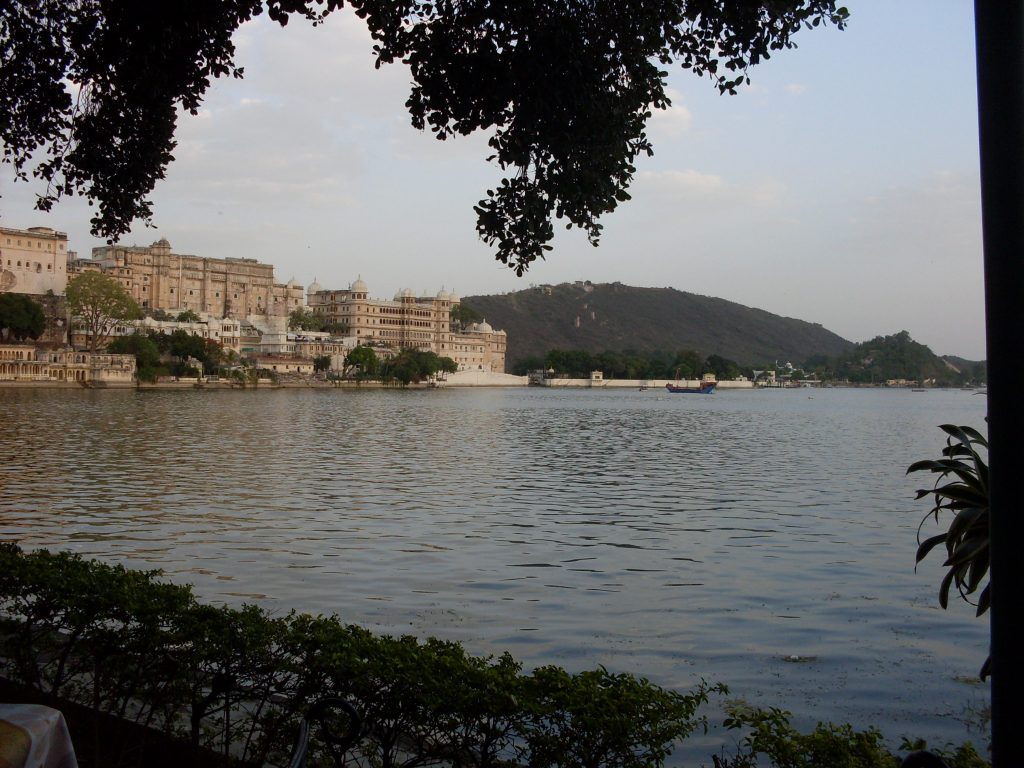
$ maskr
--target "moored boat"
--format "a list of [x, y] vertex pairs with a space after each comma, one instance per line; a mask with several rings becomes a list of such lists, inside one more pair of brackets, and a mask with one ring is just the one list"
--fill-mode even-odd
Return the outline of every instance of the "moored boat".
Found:
[[697, 387], [691, 387], [675, 385], [666, 382], [666, 388], [669, 393], [675, 393], [710, 394], [714, 392], [717, 385], [717, 381], [704, 381]]

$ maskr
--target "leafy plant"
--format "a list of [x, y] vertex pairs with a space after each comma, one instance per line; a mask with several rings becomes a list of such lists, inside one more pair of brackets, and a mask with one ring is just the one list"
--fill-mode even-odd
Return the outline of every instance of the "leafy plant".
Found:
[[858, 731], [848, 724], [819, 723], [811, 733], [802, 734], [789, 723], [790, 713], [777, 708], [762, 709], [743, 706], [733, 706], [723, 724], [730, 729], [743, 729], [748, 732], [740, 742], [740, 753], [727, 764], [739, 768], [752, 768], [758, 764], [757, 755], [764, 754], [776, 768], [816, 768], [823, 766], [850, 768], [897, 768], [900, 760], [883, 746], [881, 733], [874, 728]]
[[[226, 764], [283, 764], [303, 712], [324, 695], [345, 697], [360, 712], [363, 728], [338, 763], [393, 768], [445, 765], [455, 768], [501, 768], [518, 763], [534, 767], [639, 768], [662, 765], [675, 743], [705, 722], [695, 713], [713, 688], [703, 684], [688, 695], [662, 689], [644, 680], [600, 669], [573, 674], [547, 666], [527, 675], [512, 657], [473, 657], [457, 643], [431, 639], [379, 636], [334, 618], [293, 613], [274, 618], [254, 605], [239, 609], [198, 604], [188, 587], [159, 582], [156, 572], [140, 572], [87, 560], [69, 553], [22, 552], [15, 544], [0, 542], [0, 676], [163, 732], [222, 753]], [[333, 748], [321, 734], [313, 734], [309, 746], [313, 761], [333, 755]], [[120, 765], [116, 758], [102, 759], [111, 748], [95, 738], [93, 748], [99, 765]]]
[[[802, 733], [790, 724], [790, 712], [775, 708], [762, 709], [743, 705], [735, 705], [728, 708], [728, 716], [724, 722], [726, 728], [746, 731], [734, 756], [714, 756], [715, 768], [756, 768], [762, 755], [774, 768], [896, 768], [902, 764], [900, 758], [884, 745], [882, 734], [876, 729], [857, 730], [848, 724], [818, 723], [810, 733]], [[955, 748], [951, 745], [944, 749], [931, 749], [932, 754], [939, 757], [951, 768], [986, 768], [991, 765], [967, 742]], [[920, 740], [912, 741], [904, 739], [900, 751], [917, 751], [927, 749], [927, 744]]]
[[[941, 543], [945, 546], [947, 557], [943, 564], [948, 570], [940, 583], [939, 600], [941, 606], [947, 609], [950, 589], [954, 584], [961, 597], [968, 602], [974, 604], [970, 598], [978, 589], [989, 573], [990, 561], [989, 544], [990, 534], [988, 444], [986, 438], [971, 427], [946, 424], [939, 427], [948, 435], [942, 459], [917, 461], [908, 468], [907, 473], [926, 471], [937, 475], [933, 489], [918, 489], [916, 499], [933, 496], [934, 505], [919, 525], [916, 562], [920, 562]], [[941, 512], [952, 512], [953, 518], [946, 531], [920, 541], [921, 528], [930, 516], [938, 523]], [[976, 615], [981, 617], [990, 607], [990, 583], [986, 583], [978, 596]], [[990, 656], [985, 662], [980, 673], [982, 680], [990, 674], [991, 660]]]

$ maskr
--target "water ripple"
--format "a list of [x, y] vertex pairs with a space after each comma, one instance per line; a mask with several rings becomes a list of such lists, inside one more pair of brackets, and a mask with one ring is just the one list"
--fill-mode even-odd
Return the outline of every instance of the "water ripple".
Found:
[[940, 422], [983, 424], [983, 398], [937, 391], [924, 398], [889, 391], [733, 392], [693, 398], [627, 391], [445, 390], [426, 392], [133, 392], [0, 390], [0, 537], [164, 571], [210, 600], [332, 613], [382, 631], [433, 634], [462, 641], [477, 653], [510, 650], [529, 664], [558, 663], [576, 669], [602, 664], [682, 688], [704, 677], [726, 681], [749, 702], [790, 708], [801, 723], [820, 718], [878, 723], [890, 736], [919, 735], [941, 743], [959, 736], [950, 716], [979, 694], [958, 680], [974, 675], [987, 644], [985, 628], [958, 605], [943, 613], [935, 608], [936, 563], [913, 570], [914, 536], [923, 510], [912, 501], [916, 481], [903, 476], [908, 463], [941, 450]]

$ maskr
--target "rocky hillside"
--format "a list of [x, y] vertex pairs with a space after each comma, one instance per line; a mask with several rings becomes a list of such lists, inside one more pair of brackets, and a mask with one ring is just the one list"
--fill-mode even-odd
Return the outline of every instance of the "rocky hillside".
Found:
[[717, 298], [698, 295], [667, 288], [641, 288], [619, 284], [580, 283], [540, 286], [508, 294], [463, 297], [463, 303], [483, 316], [493, 327], [508, 331], [507, 370], [511, 370], [517, 361], [532, 357], [543, 357], [550, 349], [578, 349], [593, 352], [631, 350], [645, 351], [693, 349], [705, 356], [715, 354], [748, 366], [792, 360], [795, 364], [815, 355], [838, 357], [852, 349], [852, 343], [816, 324], [780, 316]]

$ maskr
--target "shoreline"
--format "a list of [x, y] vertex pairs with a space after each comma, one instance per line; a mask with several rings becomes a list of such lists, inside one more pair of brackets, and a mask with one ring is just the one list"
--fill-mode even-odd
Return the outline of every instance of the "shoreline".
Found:
[[[262, 381], [257, 384], [226, 381], [200, 382], [193, 380], [154, 382], [84, 382], [48, 380], [44, 381], [22, 380], [0, 380], [0, 391], [7, 389], [80, 390], [102, 391], [107, 390], [165, 391], [300, 390], [316, 389], [321, 390], [401, 390], [511, 388], [531, 386], [524, 382], [505, 381], [483, 382], [446, 382], [439, 387], [427, 382], [405, 385], [384, 383], [377, 381], [362, 382], [346, 381], [290, 381], [280, 382]], [[652, 382], [641, 385], [638, 381], [610, 380], [591, 382], [584, 380], [556, 380], [552, 383], [530, 387], [538, 389], [609, 390], [633, 390], [664, 393], [664, 382]], [[828, 384], [815, 387], [757, 387], [751, 382], [718, 382], [717, 390], [771, 390], [866, 389], [923, 391], [919, 388], [849, 383]], [[965, 389], [984, 391], [975, 387], [930, 387], [924, 390]]]

